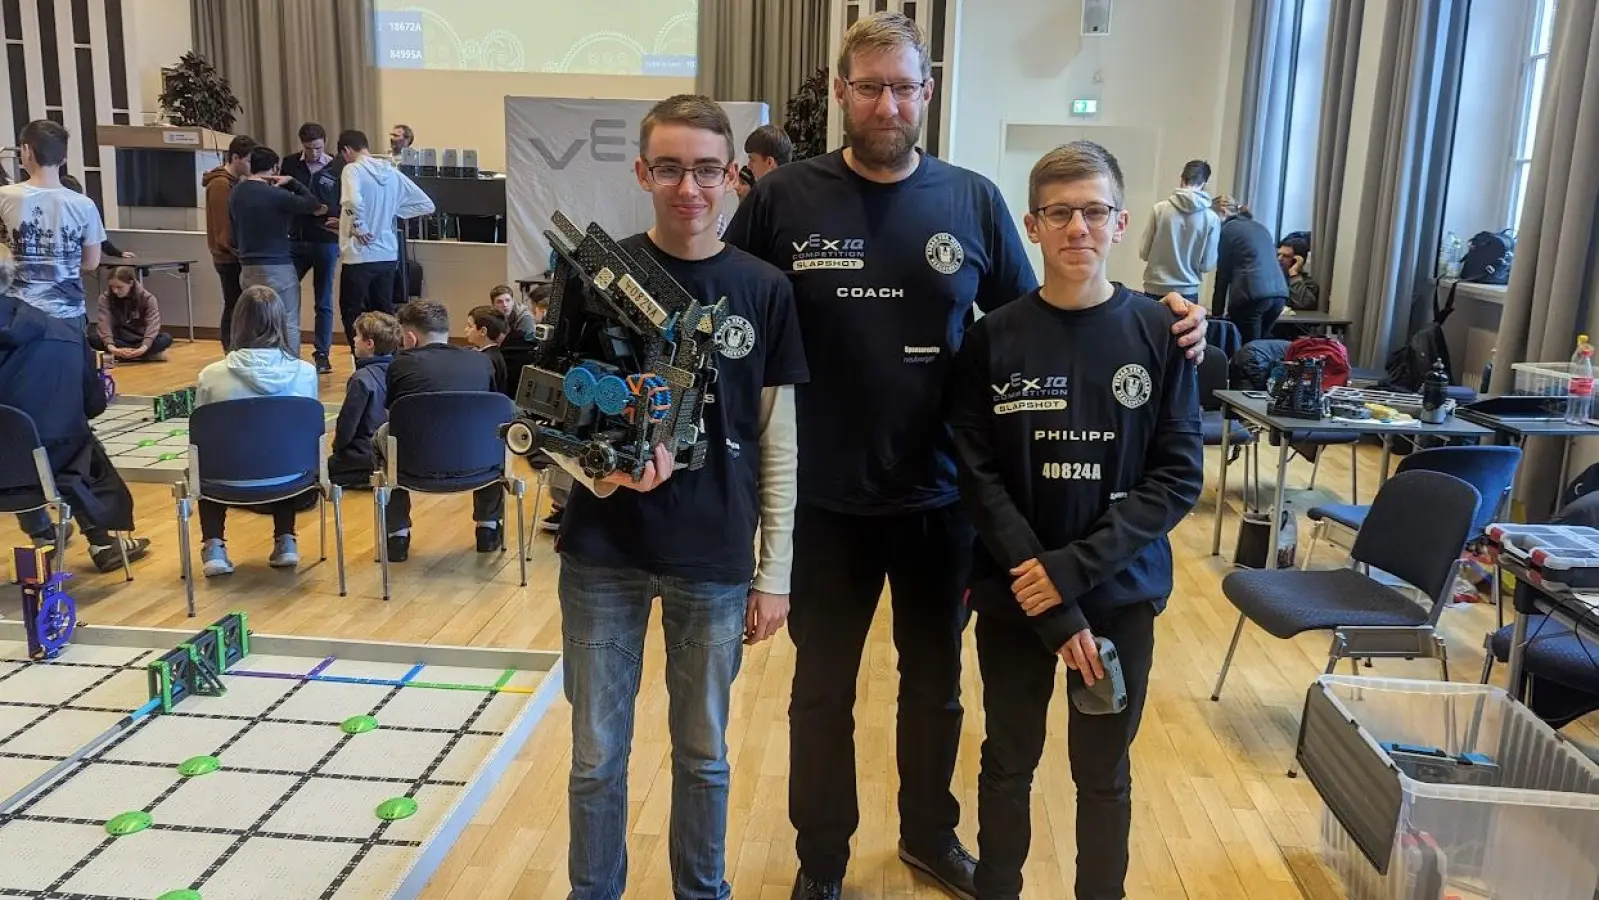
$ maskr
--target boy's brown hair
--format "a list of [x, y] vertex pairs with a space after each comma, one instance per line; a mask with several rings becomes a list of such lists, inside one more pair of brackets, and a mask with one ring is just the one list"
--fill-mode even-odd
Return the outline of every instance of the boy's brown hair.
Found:
[[398, 322], [394, 316], [380, 312], [365, 312], [358, 316], [354, 323], [355, 335], [373, 342], [375, 355], [391, 355], [397, 352], [402, 343], [402, 332]]
[[1111, 203], [1118, 209], [1124, 209], [1124, 180], [1118, 161], [1106, 148], [1092, 141], [1079, 140], [1058, 147], [1044, 155], [1035, 165], [1030, 173], [1028, 207], [1030, 212], [1037, 209], [1043, 188], [1052, 184], [1077, 181], [1103, 176], [1107, 178], [1112, 192]]
[[514, 289], [510, 286], [506, 284], [498, 284], [490, 290], [488, 297], [491, 303], [496, 297], [503, 295], [509, 295], [514, 302], [517, 295]]
[[690, 94], [678, 94], [662, 100], [655, 104], [642, 120], [640, 126], [639, 147], [640, 155], [647, 159], [649, 136], [657, 125], [676, 124], [720, 134], [726, 141], [728, 154], [726, 162], [733, 161], [736, 154], [732, 125], [725, 111], [717, 102], [706, 96]]
[[491, 341], [498, 343], [507, 335], [509, 328], [505, 318], [493, 306], [479, 306], [471, 309], [468, 314], [469, 320], [473, 326], [482, 329]]

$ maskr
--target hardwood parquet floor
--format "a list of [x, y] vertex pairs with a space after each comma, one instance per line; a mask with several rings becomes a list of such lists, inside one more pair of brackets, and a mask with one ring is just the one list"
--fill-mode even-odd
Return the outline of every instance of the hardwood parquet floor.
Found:
[[[1145, 719], [1134, 749], [1134, 816], [1129, 897], [1156, 900], [1285, 900], [1344, 896], [1316, 856], [1322, 804], [1307, 780], [1286, 778], [1305, 689], [1326, 661], [1324, 636], [1281, 642], [1247, 628], [1221, 702], [1207, 700], [1236, 615], [1218, 589], [1226, 564], [1208, 555], [1214, 499], [1213, 485], [1194, 514], [1173, 533], [1177, 589], [1158, 625], [1157, 653]], [[548, 535], [536, 537], [528, 588], [518, 588], [514, 556], [474, 553], [468, 497], [416, 497], [411, 561], [395, 566], [393, 600], [383, 603], [373, 554], [371, 494], [348, 493], [345, 516], [349, 595], [339, 598], [332, 560], [317, 565], [315, 514], [300, 517], [303, 565], [298, 573], [269, 570], [270, 519], [238, 512], [229, 518], [229, 548], [238, 572], [198, 584], [198, 619], [185, 619], [172, 502], [166, 487], [133, 485], [140, 532], [155, 543], [132, 582], [88, 571], [80, 540], [71, 550], [82, 617], [91, 623], [183, 627], [243, 608], [259, 632], [503, 647], [561, 648], [554, 557]], [[549, 900], [566, 896], [566, 776], [570, 750], [570, 710], [562, 701], [553, 708], [427, 887], [428, 900]], [[786, 806], [788, 697], [794, 650], [784, 635], [748, 651], [736, 687], [728, 741], [733, 773], [727, 871], [738, 898], [787, 899], [796, 864]], [[942, 898], [897, 860], [893, 723], [897, 680], [887, 602], [872, 628], [860, 675], [856, 739], [862, 810], [846, 892], [850, 898]], [[629, 899], [671, 897], [666, 838], [671, 780], [658, 612], [652, 624], [629, 776]], [[1064, 748], [1064, 691], [1057, 691], [1046, 754], [1034, 787], [1034, 834], [1026, 898], [1068, 898], [1072, 881], [1074, 793]], [[977, 665], [969, 631], [963, 678], [966, 715], [955, 785], [964, 810], [961, 835], [975, 852], [976, 775], [983, 724]], [[154, 394], [192, 383], [199, 368], [222, 355], [217, 342], [178, 343], [166, 363], [122, 366], [115, 373], [123, 394]], [[1444, 612], [1456, 679], [1477, 678], [1483, 635], [1495, 621], [1491, 607], [1473, 606]], [[1324, 486], [1347, 486], [1350, 454], [1339, 447], [1325, 458], [1318, 481]], [[1434, 678], [1438, 669], [1430, 662], [1381, 661], [1367, 673]], [[322, 378], [324, 400], [340, 400], [351, 362], [340, 350], [334, 375]], [[1376, 485], [1377, 451], [1360, 452], [1361, 484]], [[1295, 461], [1290, 484], [1303, 485], [1310, 467]], [[1318, 563], [1336, 565], [1337, 550], [1322, 549]], [[1582, 740], [1594, 736], [1581, 722], [1572, 728]]]

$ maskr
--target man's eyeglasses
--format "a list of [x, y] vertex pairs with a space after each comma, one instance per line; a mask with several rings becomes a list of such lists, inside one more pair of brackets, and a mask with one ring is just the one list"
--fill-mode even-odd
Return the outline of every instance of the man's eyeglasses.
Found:
[[1080, 207], [1063, 204], [1055, 204], [1034, 209], [1032, 213], [1052, 229], [1061, 229], [1067, 227], [1076, 213], [1081, 212], [1085, 225], [1091, 229], [1104, 228], [1117, 208], [1109, 205], [1096, 203]]
[[907, 102], [918, 98], [924, 89], [925, 81], [913, 82], [895, 82], [889, 83], [867, 80], [845, 80], [855, 99], [862, 101], [877, 101], [886, 89], [890, 90], [895, 100], [899, 102]]
[[657, 185], [668, 187], [680, 185], [686, 172], [692, 171], [695, 183], [701, 188], [714, 188], [725, 184], [728, 176], [726, 165], [703, 164], [689, 168], [675, 164], [660, 164], [647, 167], [652, 180]]

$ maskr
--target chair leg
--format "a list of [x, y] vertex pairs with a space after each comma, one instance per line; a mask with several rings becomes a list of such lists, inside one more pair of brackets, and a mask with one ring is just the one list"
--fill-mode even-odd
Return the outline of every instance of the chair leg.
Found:
[[1359, 441], [1350, 444], [1351, 448], [1351, 504], [1359, 505], [1358, 482], [1358, 477], [1359, 459], [1358, 455]]
[[520, 477], [514, 480], [514, 496], [516, 507], [518, 530], [518, 557], [520, 572], [520, 585], [525, 588], [528, 584], [527, 571], [527, 555], [524, 551], [526, 536], [526, 525], [525, 502], [526, 484]]
[[327, 499], [325, 494], [320, 494], [318, 501], [319, 523], [319, 561], [326, 562], [327, 517], [326, 513]]
[[1485, 638], [1483, 646], [1484, 658], [1484, 662], [1479, 683], [1485, 685], [1489, 683], [1493, 667], [1496, 661], [1492, 647], [1492, 634], [1488, 634]]
[[189, 522], [190, 518], [190, 498], [180, 497], [177, 501], [177, 526], [181, 564], [180, 569], [185, 585], [187, 609], [187, 615], [192, 618], [196, 615]]
[[126, 582], [131, 582], [133, 579], [130, 562], [127, 554], [127, 540], [124, 534], [119, 532], [114, 535], [120, 555]]
[[381, 486], [375, 490], [375, 512], [377, 520], [377, 528], [375, 539], [378, 551], [381, 573], [383, 601], [390, 600], [390, 577], [387, 547], [386, 512], [389, 487]]
[[1504, 608], [1502, 592], [1502, 573], [1496, 552], [1492, 576], [1492, 584], [1491, 593], [1496, 612], [1498, 628], [1503, 628], [1505, 624], [1504, 617]]
[[53, 563], [54, 570], [59, 572], [66, 571], [65, 554], [69, 539], [69, 532], [71, 520], [70, 505], [63, 501], [55, 504], [55, 514], [56, 518]]
[[1317, 477], [1319, 470], [1319, 464], [1326, 448], [1322, 446], [1318, 451], [1312, 465], [1312, 471], [1307, 490], [1314, 490]]
[[334, 515], [334, 529], [339, 586], [339, 594], [342, 598], [347, 593], [343, 535], [342, 530], [342, 487], [333, 486], [331, 490]]
[[1309, 569], [1310, 562], [1326, 527], [1325, 522], [1318, 522], [1312, 527], [1311, 538], [1308, 547], [1305, 553], [1300, 567], [1302, 571]]
[[[532, 510], [533, 517], [537, 522], [542, 506], [542, 500], [545, 488], [545, 474], [539, 472]], [[522, 540], [521, 549], [524, 559], [531, 561], [532, 542], [535, 538], [537, 531], [537, 527]]]
[[1246, 620], [1245, 616], [1241, 612], [1235, 629], [1210, 699], [1217, 702], [1227, 674], [1234, 657]]

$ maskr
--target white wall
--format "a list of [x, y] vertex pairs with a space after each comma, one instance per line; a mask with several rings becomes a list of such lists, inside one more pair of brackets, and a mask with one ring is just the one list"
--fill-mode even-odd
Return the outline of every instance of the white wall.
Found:
[[139, 112], [154, 114], [159, 108], [158, 97], [161, 90], [161, 68], [173, 66], [183, 54], [194, 49], [190, 0], [136, 0], [124, 5], [129, 44], [130, 79], [136, 80], [138, 103], [132, 124], [143, 124]]
[[1522, 70], [1531, 38], [1529, 34], [1534, 6], [1526, 0], [1473, 0], [1469, 21], [1459, 107], [1446, 200], [1444, 234], [1454, 231], [1463, 241], [1480, 231], [1495, 231], [1514, 224], [1507, 221], [1516, 118], [1523, 97]]

